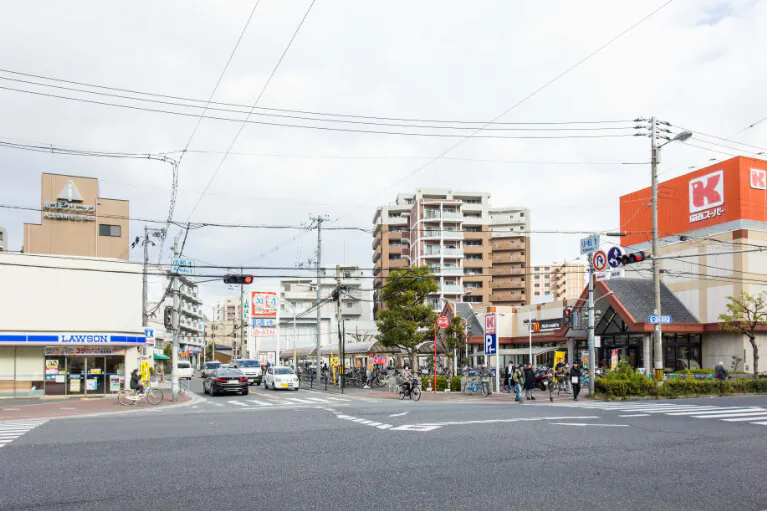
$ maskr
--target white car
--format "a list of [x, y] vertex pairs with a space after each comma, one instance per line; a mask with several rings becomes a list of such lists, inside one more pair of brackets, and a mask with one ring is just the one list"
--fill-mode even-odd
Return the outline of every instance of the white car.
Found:
[[288, 389], [299, 390], [299, 379], [292, 368], [288, 367], [270, 367], [267, 371], [264, 380], [264, 385], [266, 389], [270, 388], [275, 389]]
[[262, 371], [259, 360], [256, 360], [239, 359], [234, 362], [234, 367], [240, 369], [245, 374], [249, 381], [249, 384], [253, 384], [260, 385], [262, 382]]
[[178, 361], [177, 366], [179, 378], [184, 379], [191, 379], [193, 375], [193, 369], [189, 361]]

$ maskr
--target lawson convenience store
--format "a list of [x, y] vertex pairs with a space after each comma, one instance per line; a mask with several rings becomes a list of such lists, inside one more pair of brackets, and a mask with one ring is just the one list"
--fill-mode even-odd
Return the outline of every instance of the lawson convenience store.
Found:
[[130, 373], [137, 365], [138, 349], [146, 344], [145, 335], [120, 333], [37, 333], [1, 332], [0, 337], [0, 398], [57, 396], [100, 395], [119, 392]]

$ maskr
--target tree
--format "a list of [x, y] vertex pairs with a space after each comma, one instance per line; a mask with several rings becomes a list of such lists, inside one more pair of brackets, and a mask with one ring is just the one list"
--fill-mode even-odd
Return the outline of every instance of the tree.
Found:
[[453, 349], [458, 350], [460, 353], [464, 348], [466, 344], [466, 338], [463, 318], [456, 316], [454, 316], [450, 324], [438, 338], [442, 347], [444, 353], [450, 360], [450, 369], [452, 372], [453, 362]]
[[764, 292], [754, 296], [744, 292], [737, 298], [730, 296], [728, 298], [729, 302], [726, 306], [728, 312], [719, 315], [719, 319], [723, 324], [722, 328], [728, 331], [739, 332], [747, 336], [751, 344], [754, 359], [753, 368], [754, 377], [758, 376], [758, 363], [759, 357], [756, 339], [756, 333], [757, 327], [767, 325], [767, 303]]
[[412, 368], [416, 368], [416, 351], [419, 344], [432, 337], [436, 314], [426, 302], [427, 295], [438, 291], [439, 288], [428, 266], [420, 266], [391, 271], [387, 282], [382, 289], [382, 301], [385, 307], [378, 312], [377, 326], [379, 331], [378, 340], [383, 346], [400, 348], [409, 354]]
[[171, 357], [172, 355], [172, 350], [173, 348], [171, 343], [165, 343], [164, 347], [163, 348], [163, 354], [168, 357]]

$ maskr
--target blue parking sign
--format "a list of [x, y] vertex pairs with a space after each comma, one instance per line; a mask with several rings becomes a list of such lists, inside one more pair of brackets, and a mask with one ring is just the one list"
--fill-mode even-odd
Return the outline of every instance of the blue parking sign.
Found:
[[497, 350], [497, 334], [486, 334], [484, 344], [485, 349], [484, 350], [485, 355], [495, 355]]

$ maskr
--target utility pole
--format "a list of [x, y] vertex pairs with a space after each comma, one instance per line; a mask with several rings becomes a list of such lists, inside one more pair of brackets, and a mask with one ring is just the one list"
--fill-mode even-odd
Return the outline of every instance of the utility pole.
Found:
[[594, 396], [595, 372], [596, 357], [595, 354], [595, 343], [594, 330], [595, 326], [594, 311], [594, 298], [593, 294], [594, 278], [594, 268], [590, 257], [589, 261], [588, 288], [588, 341], [589, 363], [589, 396]]
[[293, 329], [294, 351], [294, 370], [298, 372], [297, 357], [297, 340], [296, 317], [296, 307], [295, 302], [291, 302], [293, 310]]
[[323, 216], [319, 215], [316, 218], [316, 224], [318, 233], [317, 240], [317, 258], [316, 267], [317, 271], [316, 300], [316, 325], [317, 331], [315, 360], [316, 358], [316, 370], [318, 375], [320, 374], [321, 366], [321, 280], [321, 261], [322, 249], [321, 234], [322, 222], [326, 220]]
[[339, 356], [339, 385], [343, 390], [343, 359], [342, 359], [344, 348], [344, 339], [342, 331], [342, 323], [343, 325], [341, 302], [341, 267], [336, 264], [336, 288], [335, 293], [336, 297], [338, 342], [339, 346], [338, 350]]
[[[659, 316], [661, 312], [661, 295], [660, 280], [659, 255], [658, 206], [658, 158], [659, 148], [657, 144], [657, 121], [653, 115], [650, 119], [651, 157], [651, 179], [652, 199], [651, 203], [652, 213], [652, 264], [654, 307], [654, 315]], [[663, 356], [661, 323], [657, 322], [654, 328], [654, 377], [656, 381], [663, 381]]]
[[[179, 344], [180, 302], [179, 291], [180, 293], [180, 281], [176, 272], [171, 275], [172, 281], [172, 290], [173, 306], [172, 310], [173, 328], [172, 354], [171, 358], [172, 368], [171, 378], [172, 396], [172, 402], [178, 402], [179, 386], [178, 359]], [[178, 257], [178, 237], [174, 241], [173, 250], [174, 258]]]
[[147, 309], [148, 295], [148, 264], [149, 254], [148, 250], [149, 240], [149, 231], [147, 226], [144, 227], [145, 232], [143, 244], [144, 252], [142, 288], [142, 324], [144, 328], [148, 327], [148, 313]]

